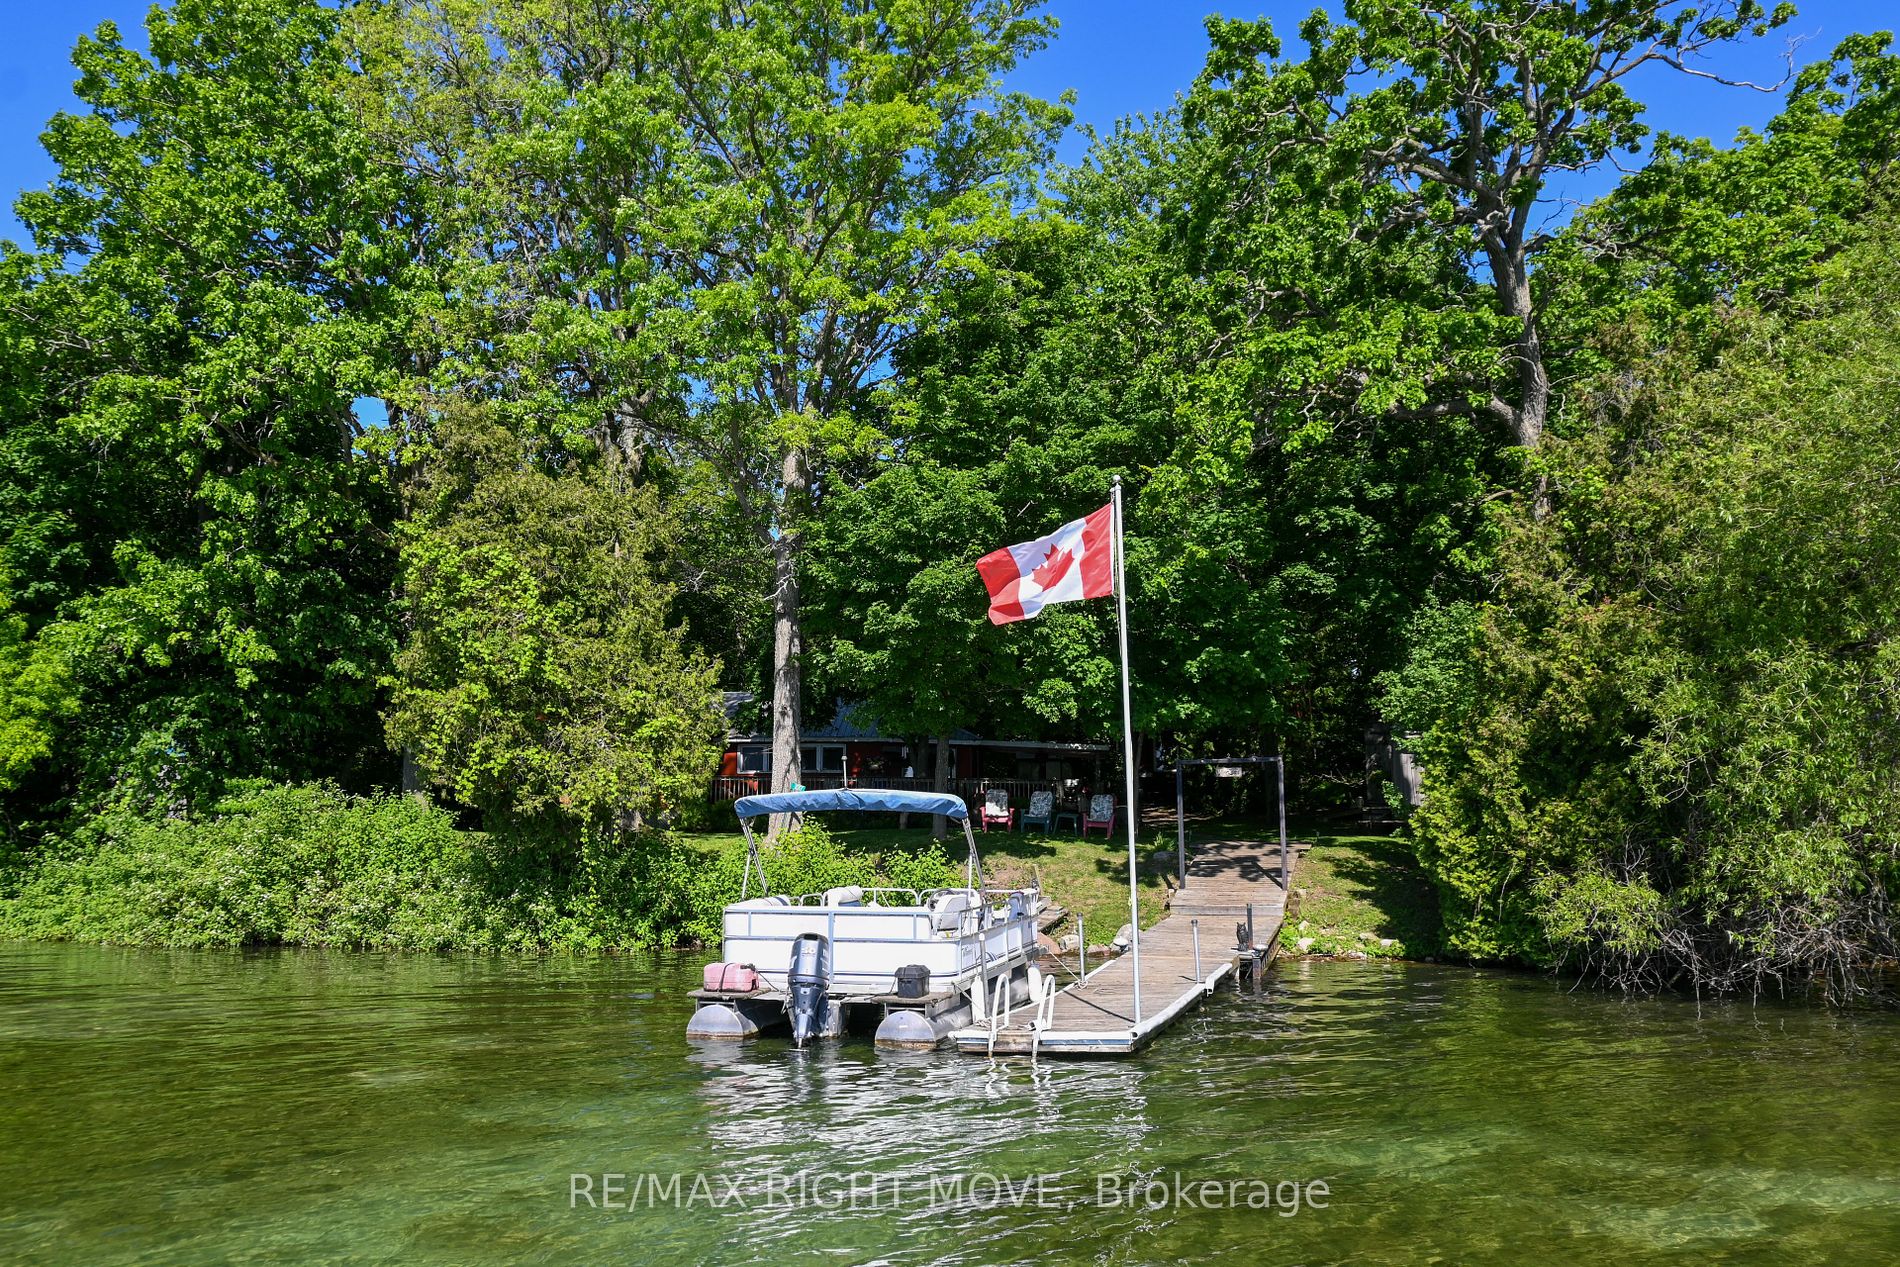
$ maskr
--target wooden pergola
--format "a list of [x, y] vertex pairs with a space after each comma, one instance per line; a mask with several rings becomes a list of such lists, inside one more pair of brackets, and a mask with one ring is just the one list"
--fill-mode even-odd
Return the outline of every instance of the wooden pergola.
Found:
[[1177, 884], [1185, 890], [1187, 879], [1187, 860], [1185, 842], [1185, 769], [1199, 766], [1234, 767], [1272, 765], [1276, 773], [1276, 802], [1278, 817], [1280, 853], [1280, 884], [1284, 892], [1290, 877], [1290, 857], [1286, 821], [1284, 762], [1283, 754], [1270, 756], [1261, 755], [1179, 760], [1174, 764], [1177, 816]]

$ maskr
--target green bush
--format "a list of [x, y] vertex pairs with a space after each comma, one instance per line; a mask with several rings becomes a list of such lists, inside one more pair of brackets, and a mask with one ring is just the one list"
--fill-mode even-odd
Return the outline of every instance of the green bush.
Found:
[[19, 936], [181, 946], [309, 945], [429, 949], [480, 943], [488, 937], [485, 900], [468, 839], [443, 812], [406, 797], [351, 798], [325, 785], [242, 784], [232, 789], [200, 818], [151, 819], [127, 810], [108, 810], [28, 864], [15, 890], [0, 907], [0, 931]]
[[[38, 855], [0, 857], [0, 936], [190, 947], [296, 946], [418, 950], [601, 951], [719, 939], [721, 909], [740, 894], [745, 852], [735, 841], [707, 850], [688, 837], [661, 833], [579, 839], [562, 821], [536, 819], [499, 834], [460, 831], [449, 813], [408, 796], [353, 797], [327, 785], [237, 784], [200, 816], [157, 820], [124, 810], [104, 813]], [[766, 849], [767, 874], [774, 891], [804, 893], [847, 884], [931, 887], [958, 883], [961, 874], [934, 845], [917, 852], [853, 853], [814, 822]]]

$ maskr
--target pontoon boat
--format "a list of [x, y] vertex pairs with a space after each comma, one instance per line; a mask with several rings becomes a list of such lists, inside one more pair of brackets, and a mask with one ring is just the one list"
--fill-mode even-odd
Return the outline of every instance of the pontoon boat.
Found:
[[[748, 850], [741, 897], [724, 909], [722, 959], [738, 971], [709, 970], [687, 1031], [688, 1038], [743, 1039], [788, 1023], [795, 1043], [843, 1034], [847, 1022], [868, 1011], [877, 1024], [875, 1040], [881, 1047], [932, 1048], [952, 1032], [1043, 993], [1035, 922], [1044, 902], [1038, 888], [985, 888], [967, 806], [955, 795], [850, 788], [741, 797], [735, 805]], [[751, 820], [759, 815], [836, 811], [940, 814], [962, 824], [968, 849], [965, 886], [924, 890], [845, 887], [800, 895], [771, 893]], [[760, 895], [749, 894], [756, 871]]]

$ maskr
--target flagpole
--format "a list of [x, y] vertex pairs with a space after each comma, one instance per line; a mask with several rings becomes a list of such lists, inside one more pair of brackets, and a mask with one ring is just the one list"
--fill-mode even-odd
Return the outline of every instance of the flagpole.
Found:
[[1141, 1020], [1140, 947], [1137, 878], [1137, 829], [1135, 821], [1136, 793], [1135, 759], [1130, 690], [1123, 524], [1123, 498], [1120, 474], [1113, 479], [1113, 549], [1119, 640], [1126, 782], [1126, 806], [1131, 943], [1132, 953], [1134, 1022], [1138, 1026]]

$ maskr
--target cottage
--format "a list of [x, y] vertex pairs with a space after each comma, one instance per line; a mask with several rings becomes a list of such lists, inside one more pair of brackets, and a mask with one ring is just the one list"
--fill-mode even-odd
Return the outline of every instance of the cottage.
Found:
[[[991, 739], [961, 728], [950, 737], [953, 764], [951, 789], [973, 800], [984, 787], [1003, 786], [1026, 802], [1029, 791], [1042, 786], [1074, 792], [1086, 787], [1106, 788], [1114, 779], [1114, 747], [1107, 743]], [[802, 751], [802, 784], [813, 789], [860, 785], [925, 790], [932, 786], [936, 758], [929, 741], [887, 736], [867, 720], [860, 705], [840, 701], [827, 722], [805, 727]], [[771, 737], [757, 702], [751, 692], [727, 692], [725, 704], [728, 721], [727, 747], [711, 791], [713, 801], [729, 801], [771, 789]]]

